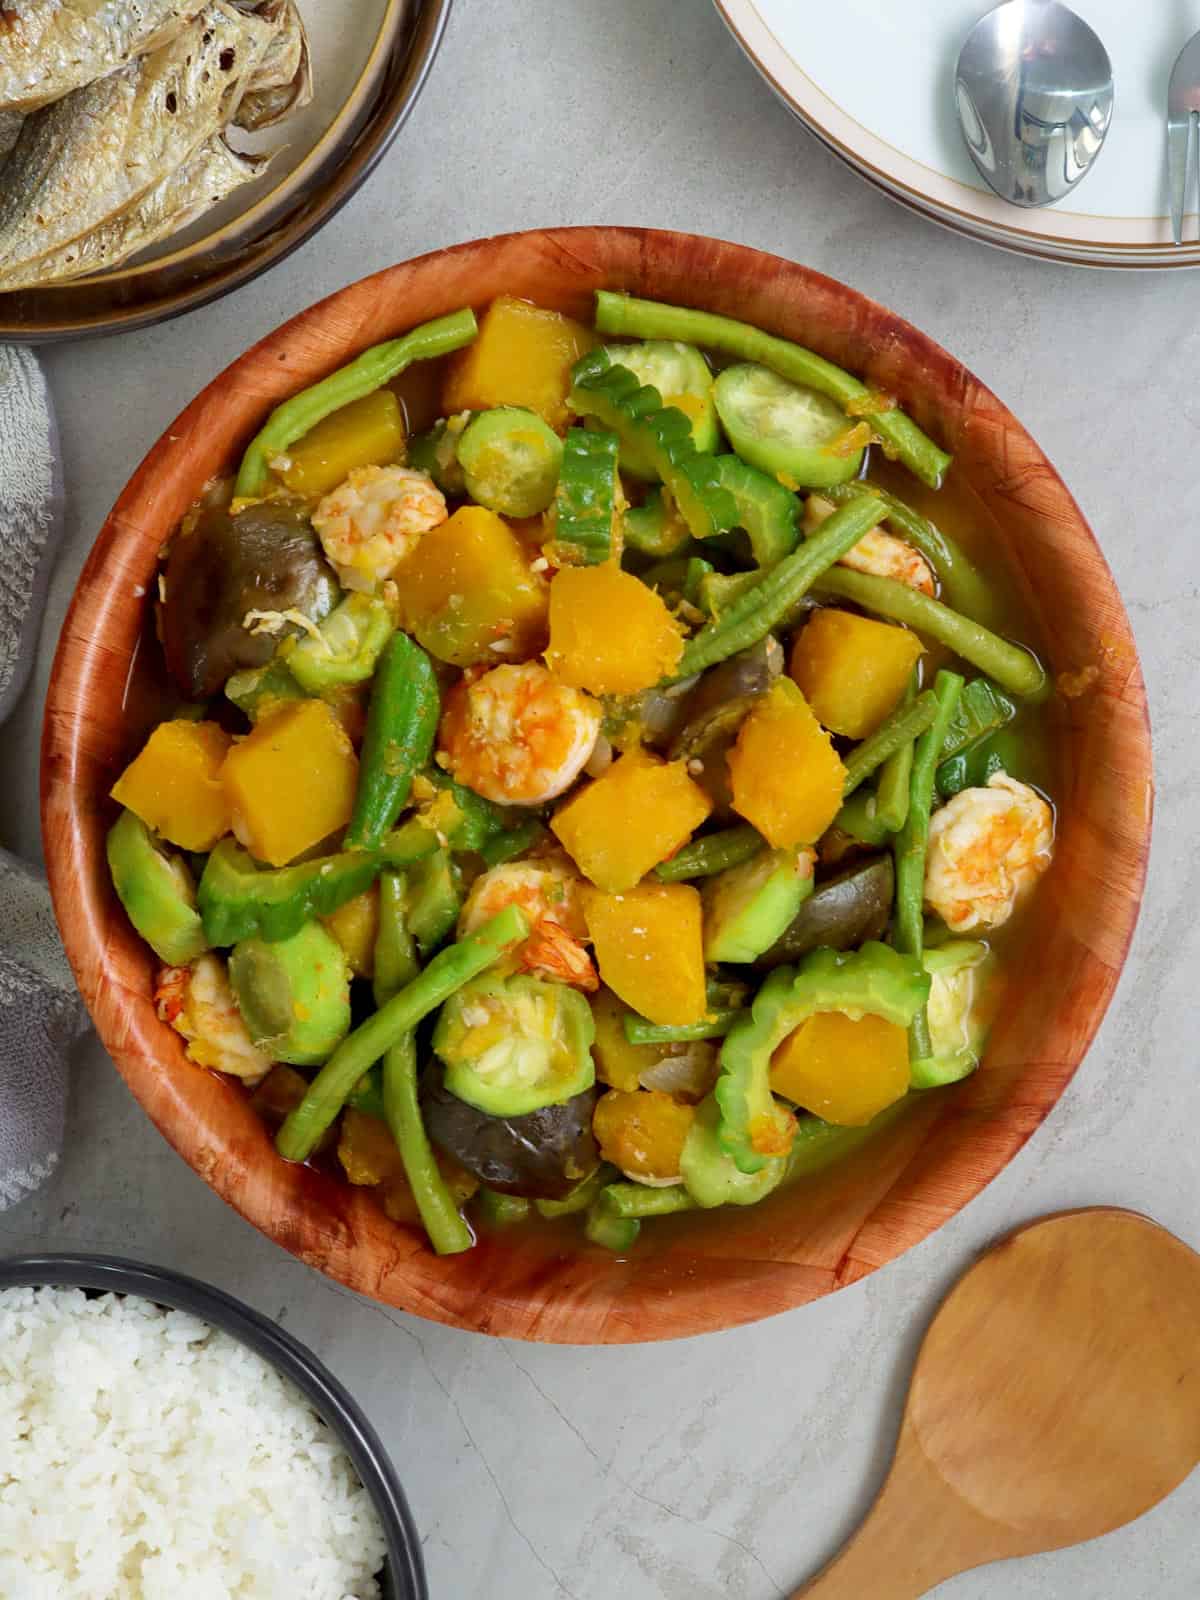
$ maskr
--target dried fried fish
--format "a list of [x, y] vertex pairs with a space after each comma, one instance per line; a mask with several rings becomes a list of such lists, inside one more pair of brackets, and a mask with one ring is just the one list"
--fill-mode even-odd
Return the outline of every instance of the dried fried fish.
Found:
[[259, 10], [259, 16], [276, 23], [278, 30], [247, 89], [236, 119], [236, 126], [248, 131], [258, 131], [275, 125], [293, 112], [310, 104], [313, 88], [308, 38], [301, 17], [293, 0], [268, 0]]
[[202, 146], [182, 166], [143, 196], [137, 203], [62, 248], [4, 277], [6, 290], [68, 280], [109, 269], [185, 227], [239, 187], [261, 176], [271, 157], [246, 155], [233, 151], [219, 134]]
[[141, 54], [160, 48], [190, 23], [204, 7], [206, 0], [93, 0], [5, 0], [0, 9], [0, 110], [12, 110], [27, 114], [101, 78]]
[[19, 136], [24, 119], [19, 113], [0, 111], [0, 163], [2, 163], [15, 145]]
[[223, 0], [216, 0], [185, 30], [165, 46], [29, 117], [6, 164], [0, 192], [0, 289], [29, 280], [28, 268], [126, 211], [183, 165], [191, 154], [226, 127], [236, 113], [248, 84], [274, 36], [276, 26]]

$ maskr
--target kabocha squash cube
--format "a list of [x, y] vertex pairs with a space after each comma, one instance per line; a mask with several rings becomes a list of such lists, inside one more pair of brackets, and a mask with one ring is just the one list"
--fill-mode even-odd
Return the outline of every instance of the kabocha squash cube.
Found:
[[219, 775], [231, 742], [229, 735], [215, 723], [174, 720], [156, 726], [145, 746], [112, 788], [112, 796], [164, 839], [185, 850], [207, 851], [231, 828], [231, 808]]
[[380, 917], [378, 886], [373, 884], [371, 888], [347, 901], [332, 913], [321, 919], [327, 929], [342, 948], [354, 976], [359, 977], [372, 977], [374, 970], [374, 952]]
[[632, 1092], [608, 1092], [598, 1101], [593, 1117], [593, 1129], [603, 1160], [610, 1162], [631, 1178], [655, 1181], [678, 1180], [683, 1147], [696, 1115], [695, 1106], [679, 1103], [664, 1091], [639, 1089]]
[[323, 419], [286, 452], [287, 465], [279, 474], [290, 491], [308, 498], [323, 496], [342, 483], [354, 469], [392, 464], [402, 458], [405, 446], [405, 432], [399, 401], [393, 391], [385, 387], [347, 405]]
[[650, 1068], [663, 1058], [663, 1050], [661, 1046], [632, 1044], [625, 1036], [624, 1021], [628, 1008], [609, 988], [602, 987], [589, 997], [595, 1028], [592, 1052], [599, 1081], [617, 1090], [633, 1091], [639, 1088], [641, 1072]]
[[659, 594], [611, 561], [596, 566], [563, 568], [550, 584], [549, 616], [550, 644], [545, 656], [550, 669], [566, 683], [596, 694], [629, 695], [650, 687], [673, 672], [683, 651], [682, 633]]
[[264, 719], [229, 751], [220, 773], [233, 818], [234, 830], [254, 857], [273, 866], [286, 865], [346, 825], [352, 812], [358, 777], [358, 762], [352, 745], [333, 710], [321, 700], [296, 701]]
[[711, 800], [687, 774], [685, 762], [668, 763], [638, 748], [619, 757], [602, 776], [594, 780], [557, 809], [550, 826], [579, 868], [598, 887], [614, 894], [633, 887], [646, 873], [685, 844], [711, 810]]
[[566, 402], [572, 365], [596, 342], [590, 330], [564, 315], [509, 296], [502, 296], [493, 301], [481, 319], [478, 337], [453, 359], [443, 393], [442, 409], [446, 414], [509, 405], [526, 407], [538, 413], [551, 427], [562, 428], [568, 417]]
[[792, 649], [789, 670], [821, 724], [832, 732], [851, 739], [863, 739], [873, 732], [899, 703], [923, 648], [917, 635], [907, 629], [835, 609], [820, 609], [797, 636]]
[[841, 807], [846, 771], [830, 740], [795, 684], [788, 678], [778, 678], [767, 693], [757, 701], [743, 723], [735, 745], [728, 757], [734, 806], [776, 849], [812, 843], [822, 835]]
[[698, 1021], [705, 1015], [706, 997], [700, 893], [689, 885], [647, 883], [615, 895], [585, 885], [582, 893], [584, 913], [602, 980], [632, 1009], [656, 1024], [682, 1025]]
[[[348, 1181], [354, 1185], [377, 1188], [379, 1201], [390, 1220], [420, 1226], [420, 1214], [393, 1137], [386, 1123], [378, 1118], [351, 1108], [344, 1113], [340, 1125], [337, 1154]], [[479, 1180], [441, 1150], [435, 1150], [435, 1161], [457, 1205], [464, 1204], [479, 1188]]]
[[523, 661], [538, 653], [545, 646], [548, 591], [545, 581], [531, 569], [529, 552], [502, 518], [481, 506], [460, 507], [445, 523], [427, 533], [395, 573], [400, 622], [434, 657], [457, 666]]
[[896, 1023], [870, 1013], [855, 1019], [841, 1012], [819, 1012], [805, 1020], [773, 1053], [770, 1080], [772, 1091], [829, 1123], [848, 1126], [863, 1126], [907, 1092], [910, 1080], [908, 1032]]

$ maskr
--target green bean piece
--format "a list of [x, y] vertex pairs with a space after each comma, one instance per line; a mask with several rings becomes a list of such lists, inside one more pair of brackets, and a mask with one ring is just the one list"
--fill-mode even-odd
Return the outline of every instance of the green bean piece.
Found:
[[[923, 951], [923, 908], [926, 861], [936, 765], [965, 681], [958, 674], [944, 670], [937, 673], [933, 690], [938, 709], [933, 723], [917, 740], [913, 759], [908, 816], [894, 843], [896, 894], [892, 941], [898, 951], [919, 958]], [[921, 1059], [931, 1053], [927, 1017], [924, 1007], [910, 1027], [910, 1059]]]
[[440, 712], [440, 694], [430, 656], [405, 633], [396, 631], [383, 650], [373, 680], [361, 756], [360, 772], [353, 813], [343, 842], [346, 849], [374, 849], [395, 822], [409, 798], [413, 778], [430, 760]]
[[479, 1190], [475, 1199], [476, 1206], [484, 1221], [495, 1226], [508, 1226], [528, 1220], [533, 1210], [533, 1204], [528, 1198], [508, 1194], [484, 1187]]
[[742, 1014], [743, 1007], [710, 1009], [704, 1018], [696, 1023], [681, 1025], [661, 1025], [652, 1023], [633, 1012], [624, 1013], [623, 1026], [626, 1039], [630, 1044], [647, 1044], [689, 1042], [724, 1037], [729, 1031], [737, 1017]]
[[[474, 1240], [439, 1169], [426, 1135], [419, 1107], [415, 1034], [408, 1032], [383, 1057], [380, 1088], [381, 1112], [392, 1134], [427, 1235], [437, 1254], [450, 1254], [471, 1248]], [[388, 873], [381, 880], [380, 929], [375, 948], [375, 1000], [380, 1007], [419, 973], [414, 945], [406, 925], [405, 881], [402, 874]], [[377, 1077], [373, 1067], [366, 1081]]]
[[741, 825], [701, 837], [684, 846], [672, 857], [655, 868], [655, 874], [661, 881], [669, 883], [711, 876], [750, 860], [765, 848], [765, 842], [756, 829], [749, 825]]
[[595, 326], [600, 333], [644, 339], [680, 340], [761, 364], [792, 381], [818, 391], [842, 406], [850, 416], [865, 418], [892, 453], [920, 480], [935, 490], [940, 487], [953, 458], [934, 443], [905, 412], [889, 404], [860, 379], [807, 349], [732, 318], [601, 290], [596, 293]]
[[523, 855], [547, 835], [547, 829], [539, 820], [531, 819], [505, 832], [500, 833], [484, 843], [478, 852], [489, 868], [502, 865]]
[[635, 1244], [640, 1233], [641, 1224], [637, 1219], [621, 1217], [603, 1209], [598, 1203], [589, 1208], [585, 1224], [584, 1233], [588, 1241], [618, 1254], [626, 1253]]
[[[984, 673], [1009, 692], [1024, 698], [1038, 698], [1047, 688], [1047, 678], [1039, 660], [1029, 650], [1015, 644], [908, 585], [889, 579], [844, 568], [825, 572], [815, 586], [822, 595], [846, 599], [875, 614], [900, 622], [934, 639]], [[833, 516], [824, 523], [815, 538], [834, 522]]]
[[429, 1240], [438, 1256], [459, 1253], [471, 1249], [475, 1241], [440, 1171], [422, 1122], [418, 1096], [417, 1054], [415, 1036], [409, 1030], [383, 1056], [383, 1100], [386, 1120], [401, 1157], [404, 1171]]
[[276, 1148], [287, 1160], [306, 1161], [362, 1076], [374, 1064], [430, 1013], [472, 978], [494, 964], [511, 946], [528, 936], [530, 922], [517, 906], [509, 906], [487, 922], [482, 928], [436, 955], [422, 972], [347, 1036], [312, 1081], [301, 1103], [289, 1115], [277, 1134]]
[[348, 1107], [381, 1120], [385, 1119], [381, 1076], [376, 1066], [372, 1067], [359, 1081], [347, 1100]]
[[933, 723], [937, 709], [933, 693], [927, 690], [909, 705], [902, 704], [867, 738], [852, 751], [845, 761], [846, 776], [844, 794], [848, 797], [893, 754], [911, 743]]
[[682, 1184], [653, 1188], [632, 1182], [618, 1182], [609, 1184], [604, 1188], [595, 1209], [609, 1212], [616, 1216], [633, 1219], [661, 1216], [696, 1209], [696, 1204]]
[[318, 383], [294, 395], [275, 408], [245, 453], [235, 485], [236, 498], [262, 496], [268, 485], [268, 461], [288, 449], [327, 416], [389, 384], [414, 361], [435, 359], [463, 347], [477, 337], [478, 327], [472, 310], [467, 308], [418, 326], [403, 336], [372, 347]]
[[[875, 814], [880, 824], [890, 833], [898, 832], [905, 822], [908, 815], [914, 740], [901, 745], [881, 766], [877, 783], [875, 801]], [[919, 669], [914, 667], [902, 702], [907, 706], [913, 704], [917, 696]]]
[[381, 874], [379, 881], [380, 902], [379, 913], [379, 926], [374, 949], [374, 971], [373, 988], [376, 1005], [381, 1006], [417, 976], [420, 970], [415, 943], [407, 924], [406, 877], [402, 872], [389, 871]]
[[995, 613], [995, 602], [990, 588], [960, 546], [925, 517], [892, 494], [869, 483], [854, 483], [822, 490], [821, 495], [836, 505], [843, 503], [857, 493], [870, 492], [877, 493], [888, 507], [887, 520], [895, 532], [918, 550], [933, 568], [946, 603], [977, 622], [989, 622]]
[[579, 1183], [561, 1200], [539, 1199], [534, 1202], [536, 1210], [541, 1217], [552, 1220], [587, 1210], [597, 1198], [615, 1169], [601, 1162], [590, 1175]]
[[754, 645], [781, 624], [818, 580], [869, 531], [884, 519], [885, 508], [876, 496], [863, 495], [833, 513], [808, 540], [736, 597], [718, 618], [705, 626], [687, 642], [674, 678], [680, 681]]
[[872, 791], [860, 789], [844, 802], [834, 820], [832, 827], [863, 844], [874, 846], [882, 845], [888, 837], [889, 831], [879, 819], [876, 793]]

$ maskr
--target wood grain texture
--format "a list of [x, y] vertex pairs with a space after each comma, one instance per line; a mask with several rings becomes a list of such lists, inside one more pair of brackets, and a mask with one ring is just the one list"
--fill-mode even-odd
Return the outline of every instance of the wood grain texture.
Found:
[[[396, 267], [354, 285], [289, 321], [215, 379], [165, 432], [122, 494], [87, 561], [62, 633], [47, 700], [42, 765], [43, 837], [56, 909], [81, 990], [111, 1056], [157, 1127], [230, 1204], [289, 1250], [358, 1291], [432, 1319], [505, 1336], [580, 1343], [656, 1340], [731, 1326], [794, 1307], [865, 1275], [929, 1234], [985, 1186], [1042, 1121], [1078, 1066], [1108, 1004], [1137, 918], [1148, 848], [1153, 790], [1145, 692], [1126, 616], [1102, 556], [1078, 508], [1037, 446], [995, 397], [939, 347], [887, 310], [814, 271], [743, 247], [676, 233], [614, 228], [539, 231], [470, 243]], [[279, 1160], [239, 1088], [195, 1069], [151, 1007], [152, 958], [126, 922], [107, 880], [102, 838], [113, 813], [106, 793], [154, 719], [159, 679], [146, 602], [161, 545], [207, 478], [230, 469], [272, 405], [374, 343], [467, 303], [481, 306], [502, 290], [585, 316], [598, 286], [724, 311], [805, 343], [891, 392], [958, 458], [958, 470], [1003, 526], [1009, 558], [1047, 640], [1052, 671], [1096, 665], [1095, 683], [1065, 714], [1069, 766], [1058, 857], [1038, 900], [1039, 927], [981, 1071], [954, 1091], [927, 1097], [851, 1163], [736, 1216], [655, 1224], [628, 1262], [583, 1245], [564, 1255], [560, 1242], [485, 1243], [467, 1255], [437, 1261], [413, 1233], [388, 1222], [365, 1193]]]
[[936, 1315], [919, 1353], [892, 1469], [868, 1518], [842, 1553], [792, 1600], [914, 1600], [953, 1575], [993, 1561], [1059, 1549], [1112, 1531], [1142, 1515], [1174, 1489], [1200, 1461], [1200, 1364], [1196, 1360], [1196, 1329], [1200, 1311], [1200, 1256], [1149, 1219], [1116, 1209], [1094, 1209], [1051, 1217], [1024, 1228], [988, 1252], [957, 1285]]

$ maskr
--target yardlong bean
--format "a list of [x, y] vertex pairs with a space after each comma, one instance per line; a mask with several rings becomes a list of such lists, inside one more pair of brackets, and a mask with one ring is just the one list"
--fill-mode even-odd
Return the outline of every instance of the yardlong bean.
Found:
[[475, 1240], [444, 1180], [425, 1131], [419, 1105], [416, 1039], [410, 1030], [383, 1057], [383, 1100], [386, 1121], [399, 1151], [410, 1188], [430, 1242], [439, 1256], [470, 1250]]
[[364, 398], [392, 381], [416, 360], [434, 359], [450, 353], [473, 341], [479, 329], [472, 310], [466, 308], [416, 327], [402, 337], [369, 348], [350, 363], [278, 405], [248, 447], [239, 471], [235, 488], [236, 498], [260, 496], [268, 485], [268, 462], [308, 433], [317, 423], [346, 405]]
[[903, 704], [888, 717], [881, 726], [850, 753], [845, 762], [846, 779], [843, 793], [848, 797], [878, 768], [892, 755], [911, 743], [932, 724], [937, 713], [935, 697], [931, 691], [926, 691], [910, 704]]
[[871, 483], [853, 483], [820, 490], [822, 497], [837, 505], [862, 492], [877, 493], [888, 508], [887, 519], [894, 531], [915, 547], [930, 563], [938, 579], [947, 604], [978, 622], [988, 623], [995, 613], [995, 603], [989, 587], [959, 545], [929, 520], [897, 497]]
[[[913, 760], [908, 817], [894, 844], [896, 891], [893, 940], [897, 951], [920, 958], [923, 951], [923, 903], [930, 816], [934, 789], [934, 774], [948, 728], [965, 681], [957, 674], [944, 670], [938, 672], [933, 689], [937, 713], [930, 727], [917, 740]], [[927, 1019], [924, 1008], [910, 1028], [910, 1055], [917, 1060], [931, 1053]]]
[[756, 856], [766, 845], [758, 830], [749, 825], [741, 825], [700, 837], [682, 848], [673, 856], [655, 869], [656, 876], [663, 882], [676, 882], [714, 875], [730, 867], [740, 865]]
[[884, 518], [887, 510], [877, 496], [864, 495], [856, 498], [830, 516], [812, 537], [773, 567], [729, 604], [721, 616], [701, 629], [686, 645], [674, 677], [679, 681], [758, 643], [766, 634], [776, 628], [833, 564]]
[[695, 1023], [675, 1025], [652, 1023], [632, 1012], [626, 1014], [622, 1022], [626, 1040], [632, 1044], [679, 1043], [724, 1037], [744, 1008], [732, 1008], [717, 1008], [710, 1010], [702, 1020]]
[[[906, 822], [909, 807], [914, 739], [900, 746], [882, 765], [877, 782], [875, 814], [880, 824], [890, 833], [896, 833]], [[905, 693], [904, 704], [909, 706], [915, 701], [918, 690], [918, 669], [914, 668]]]

